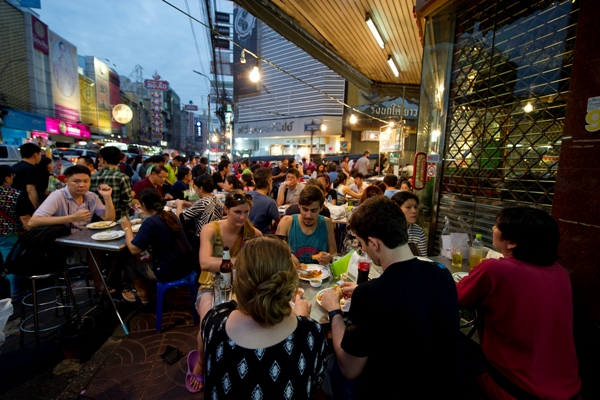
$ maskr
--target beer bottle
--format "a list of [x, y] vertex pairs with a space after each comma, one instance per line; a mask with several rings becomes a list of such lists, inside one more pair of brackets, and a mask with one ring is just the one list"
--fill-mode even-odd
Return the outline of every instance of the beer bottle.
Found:
[[220, 266], [221, 283], [226, 286], [231, 286], [233, 282], [233, 264], [230, 259], [229, 247], [225, 245], [223, 252], [222, 262]]

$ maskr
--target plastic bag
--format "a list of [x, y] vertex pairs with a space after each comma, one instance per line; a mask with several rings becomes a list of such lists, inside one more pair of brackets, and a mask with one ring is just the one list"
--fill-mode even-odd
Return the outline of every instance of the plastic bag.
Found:
[[459, 226], [453, 225], [448, 216], [445, 216], [445, 224], [442, 233], [440, 243], [440, 255], [451, 260], [453, 248], [460, 247], [463, 257], [468, 257], [472, 233], [470, 228], [461, 217], [458, 218]]
[[10, 298], [0, 300], [0, 345], [4, 344], [5, 340], [5, 334], [2, 332], [7, 322], [9, 317], [13, 314], [13, 306]]
[[345, 218], [347, 214], [347, 206], [345, 205], [334, 205], [327, 203], [325, 203], [325, 204], [329, 210], [331, 215], [331, 220], [340, 220]]

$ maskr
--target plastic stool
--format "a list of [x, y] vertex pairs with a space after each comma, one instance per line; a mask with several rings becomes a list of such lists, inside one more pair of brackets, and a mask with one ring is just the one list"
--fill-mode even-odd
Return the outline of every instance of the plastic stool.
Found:
[[[20, 333], [20, 343], [22, 348], [24, 343], [24, 333], [35, 333], [35, 341], [36, 355], [39, 361], [40, 355], [40, 332], [44, 332], [59, 328], [61, 324], [41, 329], [39, 326], [39, 314], [49, 311], [61, 309], [73, 309], [76, 315], [79, 316], [79, 312], [74, 294], [68, 276], [67, 269], [42, 275], [20, 276], [22, 278], [31, 280], [32, 288], [32, 293], [24, 297], [22, 301], [22, 305], [21, 324], [19, 325]], [[66, 298], [71, 300], [71, 304], [66, 304], [57, 300], [43, 303], [38, 303], [38, 294], [48, 290], [61, 290], [66, 289], [67, 294]], [[36, 281], [56, 276], [62, 273], [65, 280], [65, 286], [53, 286], [38, 290], [36, 287]], [[33, 314], [25, 318], [25, 306], [29, 306], [33, 307]], [[33, 329], [27, 329], [25, 326], [30, 319], [33, 319]], [[54, 304], [52, 307], [41, 310], [38, 307], [43, 306], [50, 305]], [[28, 303], [29, 296], [32, 298], [32, 302]], [[68, 313], [65, 313], [66, 320], [68, 320]]]
[[195, 306], [196, 295], [197, 291], [196, 286], [197, 271], [192, 271], [186, 276], [178, 280], [173, 281], [157, 282], [156, 285], [157, 292], [156, 321], [156, 331], [160, 333], [162, 329], [162, 319], [164, 295], [168, 289], [183, 286], [188, 286], [190, 298], [193, 320], [194, 318], [194, 324], [199, 324], [199, 317], [196, 311]]

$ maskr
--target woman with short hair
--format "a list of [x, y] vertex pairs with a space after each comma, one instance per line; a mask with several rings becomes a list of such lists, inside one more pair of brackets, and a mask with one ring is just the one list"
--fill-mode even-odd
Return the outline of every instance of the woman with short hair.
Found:
[[323, 382], [326, 342], [324, 331], [317, 322], [309, 318], [311, 304], [297, 296], [298, 276], [292, 261], [289, 246], [277, 237], [257, 237], [246, 241], [235, 262], [236, 270], [233, 289], [236, 299], [208, 310], [202, 317], [202, 337], [198, 344], [198, 363], [193, 376], [188, 375], [189, 385], [196, 389], [200, 388], [203, 380], [207, 397], [223, 399], [262, 398], [280, 398], [309, 399]]
[[458, 302], [463, 307], [477, 306], [482, 311], [479, 339], [485, 360], [485, 366], [475, 378], [491, 399], [533, 398], [554, 399], [573, 399], [577, 397], [581, 387], [573, 335], [573, 309], [571, 283], [567, 271], [556, 261], [559, 242], [559, 231], [557, 222], [545, 211], [528, 207], [514, 207], [501, 210], [492, 229], [494, 246], [505, 258], [484, 260], [457, 284]]

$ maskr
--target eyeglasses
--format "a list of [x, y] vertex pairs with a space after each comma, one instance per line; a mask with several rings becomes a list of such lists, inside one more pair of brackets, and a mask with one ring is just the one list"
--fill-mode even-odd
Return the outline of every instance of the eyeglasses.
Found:
[[234, 201], [238, 202], [246, 200], [252, 201], [253, 200], [253, 196], [249, 194], [237, 193], [235, 193], [231, 195], [231, 197]]

